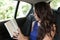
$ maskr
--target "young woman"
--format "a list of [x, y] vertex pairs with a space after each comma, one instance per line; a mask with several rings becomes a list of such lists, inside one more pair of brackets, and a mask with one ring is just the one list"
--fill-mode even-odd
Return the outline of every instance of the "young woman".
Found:
[[36, 20], [37, 21], [32, 22], [32, 27], [30, 35], [30, 37], [25, 36], [21, 33], [20, 29], [18, 29], [18, 33], [14, 32], [14, 34], [15, 38], [13, 39], [22, 40], [30, 40], [28, 39], [33, 40], [53, 40], [54, 36], [56, 32], [56, 29], [55, 18], [49, 4], [45, 2], [39, 2], [35, 4], [35, 7], [34, 16]]

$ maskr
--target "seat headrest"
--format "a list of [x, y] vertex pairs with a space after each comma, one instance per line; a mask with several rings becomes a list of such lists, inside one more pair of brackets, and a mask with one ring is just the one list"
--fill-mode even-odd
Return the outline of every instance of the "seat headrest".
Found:
[[60, 6], [57, 11], [59, 14], [60, 12]]

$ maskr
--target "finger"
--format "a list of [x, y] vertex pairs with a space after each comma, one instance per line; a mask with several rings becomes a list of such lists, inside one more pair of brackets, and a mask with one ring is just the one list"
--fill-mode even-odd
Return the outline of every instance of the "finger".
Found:
[[20, 31], [20, 28], [18, 28], [17, 31]]
[[14, 37], [18, 37], [18, 33], [14, 32], [13, 35]]
[[13, 37], [13, 39], [19, 40], [18, 39], [18, 38]]
[[14, 34], [18, 35], [17, 31], [16, 33], [15, 31]]
[[22, 31], [18, 28], [17, 30], [19, 34], [21, 32]]

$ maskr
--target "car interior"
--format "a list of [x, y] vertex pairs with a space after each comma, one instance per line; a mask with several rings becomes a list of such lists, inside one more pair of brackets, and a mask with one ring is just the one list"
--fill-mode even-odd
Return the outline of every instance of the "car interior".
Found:
[[[53, 0], [14, 0], [18, 2], [17, 3], [15, 11], [14, 17], [16, 20], [18, 25], [20, 28], [22, 32], [25, 36], [29, 36], [31, 28], [32, 22], [33, 21], [35, 21], [35, 19], [33, 15], [33, 7], [35, 3], [39, 2], [44, 1], [48, 3], [52, 1]], [[20, 1], [23, 1], [31, 4], [32, 6], [29, 12], [26, 16], [27, 17], [17, 18], [16, 19], [17, 14], [17, 13], [19, 6]], [[11, 38], [4, 24], [6, 22], [10, 20], [3, 20], [5, 21], [1, 21], [0, 24], [0, 40], [15, 40]], [[56, 10], [52, 9], [53, 12], [56, 17], [57, 30], [57, 32], [55, 36], [54, 40], [60, 40], [60, 7]]]

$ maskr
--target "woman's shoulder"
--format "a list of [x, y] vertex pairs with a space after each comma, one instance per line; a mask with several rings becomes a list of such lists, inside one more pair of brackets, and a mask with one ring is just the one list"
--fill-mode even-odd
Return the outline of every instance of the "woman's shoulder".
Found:
[[53, 39], [46, 34], [43, 40], [51, 40]]
[[[49, 36], [50, 35], [50, 33], [47, 33], [45, 36], [43, 40], [52, 40], [54, 37], [56, 32], [56, 25], [55, 24], [53, 24], [53, 27], [51, 28], [52, 30], [51, 30], [51, 36]], [[51, 37], [51, 36], [53, 36]]]
[[34, 25], [36, 21], [34, 21], [33, 20], [32, 25]]

